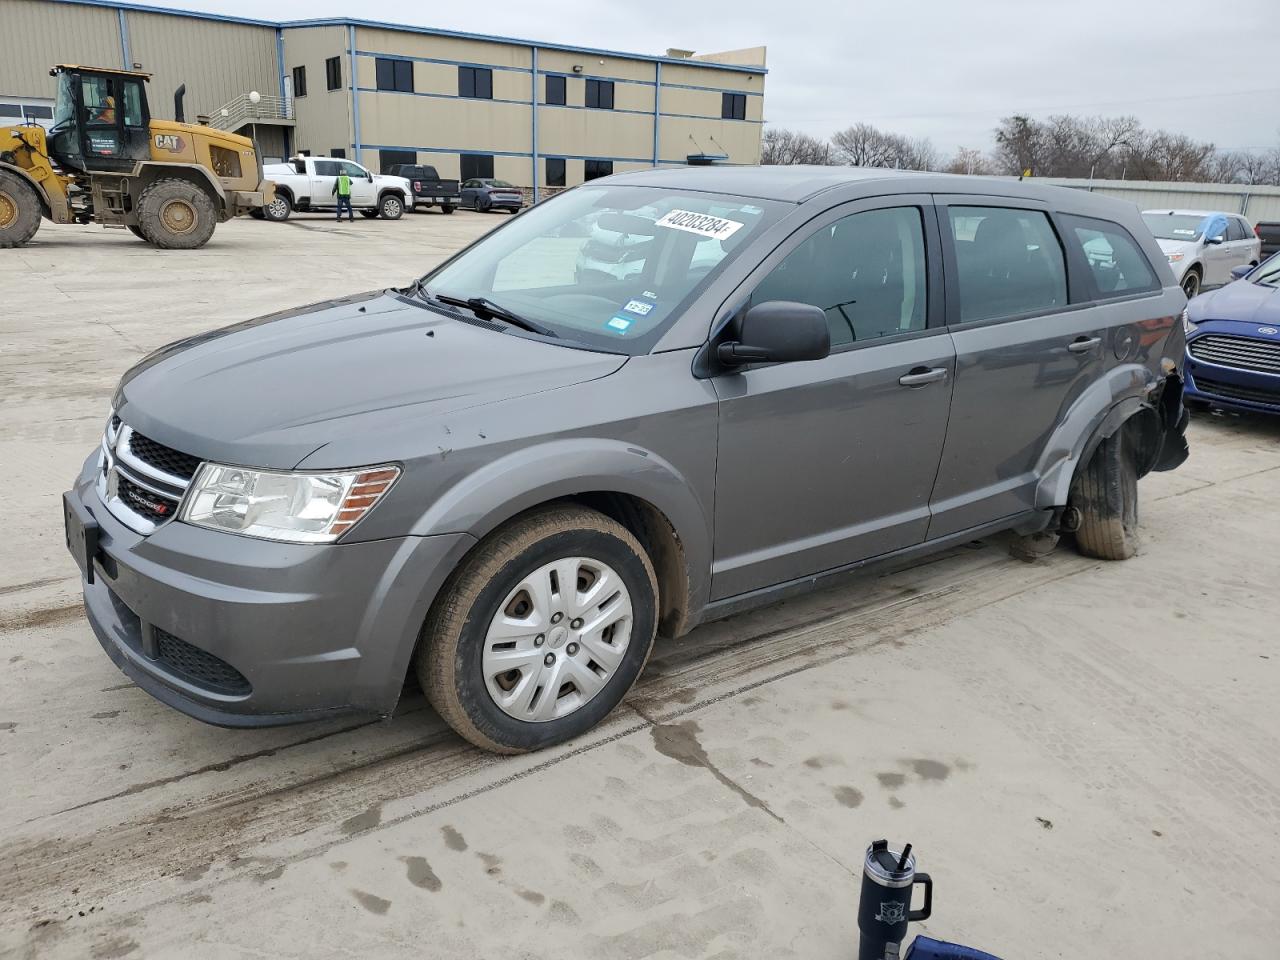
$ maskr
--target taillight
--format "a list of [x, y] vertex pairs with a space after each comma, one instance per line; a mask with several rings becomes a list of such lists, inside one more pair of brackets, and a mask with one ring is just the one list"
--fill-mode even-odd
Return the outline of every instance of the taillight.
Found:
[[421, 182], [416, 180], [412, 183], [414, 191], [421, 191]]
[[1255, 237], [1261, 238], [1261, 234], [1260, 223], [1254, 226]]

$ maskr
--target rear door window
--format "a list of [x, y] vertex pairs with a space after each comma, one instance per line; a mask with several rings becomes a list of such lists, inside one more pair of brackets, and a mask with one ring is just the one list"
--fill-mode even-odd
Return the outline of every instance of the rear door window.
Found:
[[1002, 207], [950, 206], [949, 223], [956, 256], [961, 322], [988, 320], [1050, 311], [1064, 307], [1068, 301], [1065, 261], [1062, 247], [1047, 215], [1040, 211]]
[[1228, 223], [1228, 234], [1227, 239], [1230, 241], [1240, 241], [1248, 238], [1242, 221], [1236, 218], [1229, 218]]
[[1065, 215], [1062, 219], [1068, 230], [1068, 242], [1076, 244], [1085, 257], [1098, 297], [1109, 298], [1159, 290], [1160, 286], [1153, 269], [1137, 243], [1124, 227], [1111, 222]]

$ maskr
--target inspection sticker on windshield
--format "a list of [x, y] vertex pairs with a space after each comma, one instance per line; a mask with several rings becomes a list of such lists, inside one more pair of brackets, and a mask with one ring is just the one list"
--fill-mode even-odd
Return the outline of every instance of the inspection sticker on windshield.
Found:
[[655, 304], [641, 300], [632, 299], [623, 307], [623, 311], [636, 314], [640, 316], [647, 316], [654, 309]]
[[745, 225], [741, 222], [696, 212], [676, 209], [672, 210], [656, 221], [656, 225], [686, 232], [713, 239], [725, 240]]
[[607, 322], [606, 326], [615, 330], [620, 333], [625, 333], [632, 324], [632, 320], [625, 317], [615, 315]]

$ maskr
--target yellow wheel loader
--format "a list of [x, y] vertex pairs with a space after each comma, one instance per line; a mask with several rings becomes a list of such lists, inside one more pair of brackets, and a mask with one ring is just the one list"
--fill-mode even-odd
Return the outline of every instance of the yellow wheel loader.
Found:
[[161, 249], [193, 249], [205, 245], [218, 222], [260, 209], [274, 198], [273, 186], [263, 178], [261, 158], [252, 140], [203, 125], [183, 123], [182, 86], [175, 95], [175, 122], [151, 119], [146, 89], [148, 73], [60, 64], [49, 71], [58, 81], [53, 124], [48, 131], [32, 123], [0, 127], [0, 248], [21, 246], [34, 236], [42, 216], [56, 223], [94, 223], [124, 228]]

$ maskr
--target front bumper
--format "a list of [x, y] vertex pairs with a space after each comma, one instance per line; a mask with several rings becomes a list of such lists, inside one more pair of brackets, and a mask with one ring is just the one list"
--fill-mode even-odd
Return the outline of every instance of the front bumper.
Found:
[[[1256, 329], [1258, 324], [1243, 324], [1233, 321], [1207, 321], [1200, 326], [1196, 335], [1189, 340], [1185, 361], [1186, 386], [1185, 391], [1187, 398], [1236, 409], [1280, 414], [1280, 373], [1270, 373], [1204, 361], [1192, 355], [1191, 349], [1198, 337], [1215, 334], [1239, 337]], [[1259, 339], [1258, 344], [1267, 342]]]
[[97, 454], [90, 457], [67, 498], [98, 525], [93, 583], [83, 582], [86, 614], [102, 646], [120, 669], [156, 698], [202, 721], [227, 726], [261, 726], [303, 721], [353, 709], [388, 715], [397, 701], [422, 622], [438, 588], [475, 539], [463, 534], [326, 545], [285, 544], [225, 534], [170, 520], [147, 537], [134, 532], [106, 511], [95, 489]]

